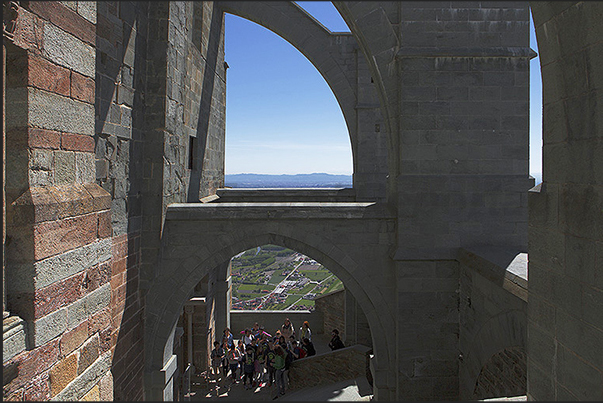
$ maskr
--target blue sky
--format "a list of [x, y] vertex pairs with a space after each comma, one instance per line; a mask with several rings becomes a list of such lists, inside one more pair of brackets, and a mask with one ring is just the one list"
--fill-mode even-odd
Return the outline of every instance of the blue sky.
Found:
[[[352, 161], [349, 137], [341, 111], [332, 92], [320, 74], [304, 56], [286, 41], [270, 31], [252, 22], [226, 13], [226, 27], [225, 42], [226, 60], [230, 67], [227, 73], [226, 154], [225, 169], [227, 174], [245, 173], [288, 174], [323, 172], [334, 174], [352, 174]], [[331, 31], [350, 31], [330, 2], [305, 1], [297, 2]], [[541, 172], [541, 115], [532, 113], [530, 126], [532, 131], [530, 149], [530, 173]], [[531, 60], [531, 111], [541, 111], [540, 72], [538, 58]], [[536, 50], [535, 35], [531, 29], [531, 47]]]

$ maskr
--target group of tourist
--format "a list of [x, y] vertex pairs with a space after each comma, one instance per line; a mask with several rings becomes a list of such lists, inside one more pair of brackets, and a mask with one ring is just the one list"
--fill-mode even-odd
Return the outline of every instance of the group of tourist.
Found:
[[[230, 378], [234, 384], [242, 380], [245, 389], [254, 389], [258, 386], [272, 386], [275, 382], [278, 388], [277, 392], [284, 396], [286, 385], [288, 381], [288, 371], [292, 361], [309, 356], [315, 355], [316, 351], [312, 342], [312, 333], [308, 321], [304, 321], [297, 334], [289, 318], [286, 318], [282, 326], [272, 335], [268, 333], [256, 322], [253, 326], [242, 331], [239, 339], [235, 340], [234, 336], [229, 328], [224, 329], [222, 341], [214, 341], [214, 348], [211, 353], [211, 363], [212, 373], [216, 380]], [[344, 347], [337, 329], [333, 329], [331, 341], [328, 346], [333, 350]]]

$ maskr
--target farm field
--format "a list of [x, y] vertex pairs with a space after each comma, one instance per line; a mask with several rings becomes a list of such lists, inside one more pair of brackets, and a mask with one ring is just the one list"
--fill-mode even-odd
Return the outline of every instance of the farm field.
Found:
[[343, 289], [343, 285], [339, 279], [323, 266], [309, 258], [288, 248], [272, 245], [265, 245], [239, 253], [233, 258], [231, 271], [232, 283], [232, 310], [243, 309], [280, 310], [291, 309], [295, 310], [304, 309], [313, 310], [315, 304], [312, 297]]

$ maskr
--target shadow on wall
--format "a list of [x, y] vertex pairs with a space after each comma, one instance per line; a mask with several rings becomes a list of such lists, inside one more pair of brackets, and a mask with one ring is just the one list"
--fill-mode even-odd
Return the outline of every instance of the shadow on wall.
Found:
[[141, 221], [142, 215], [140, 187], [142, 179], [142, 135], [144, 131], [144, 103], [146, 60], [146, 39], [141, 35], [148, 30], [142, 25], [148, 12], [146, 3], [119, 2], [99, 4], [97, 24], [96, 91], [95, 109], [97, 117], [95, 130], [97, 169], [97, 182], [112, 195], [113, 257], [111, 275], [111, 329], [110, 342], [115, 343], [111, 371], [113, 376], [114, 400], [142, 400], [143, 396], [143, 305], [140, 294], [138, 276], [141, 260]]
[[526, 395], [527, 387], [527, 361], [525, 349], [518, 347], [514, 347], [505, 349], [493, 355], [483, 367], [476, 381], [474, 392], [474, 399], [483, 399], [499, 397], [505, 397], [522, 396]]

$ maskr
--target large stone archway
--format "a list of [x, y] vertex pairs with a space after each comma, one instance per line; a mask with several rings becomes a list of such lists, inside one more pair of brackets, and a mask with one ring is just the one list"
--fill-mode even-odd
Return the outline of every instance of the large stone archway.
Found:
[[306, 14], [304, 10], [292, 2], [284, 1], [260, 1], [251, 3], [243, 1], [221, 1], [216, 4], [225, 12], [247, 19], [264, 27], [283, 38], [304, 55], [322, 76], [333, 93], [340, 107], [347, 125], [353, 152], [355, 160], [357, 151], [357, 141], [356, 137], [357, 123], [355, 108], [357, 104], [355, 87], [356, 71], [354, 67], [346, 65], [345, 60], [354, 57], [355, 40], [350, 33], [331, 33]]
[[[333, 93], [345, 119], [350, 139], [353, 164], [353, 180], [358, 200], [366, 201], [385, 200], [388, 175], [388, 164], [396, 159], [388, 155], [397, 148], [386, 143], [391, 140], [391, 125], [382, 123], [383, 110], [379, 103], [379, 93], [376, 89], [382, 81], [374, 79], [370, 59], [360, 51], [357, 41], [358, 35], [346, 32], [331, 32], [319, 23], [294, 2], [282, 1], [260, 1], [256, 2], [234, 1], [222, 1], [216, 3], [219, 10], [247, 19], [258, 24], [280, 36], [303, 54], [322, 76]], [[380, 155], [379, 159], [371, 158], [370, 155]]]
[[391, 364], [394, 330], [393, 314], [388, 303], [393, 297], [391, 293], [391, 268], [385, 257], [390, 246], [387, 217], [370, 211], [371, 203], [351, 203], [347, 206], [325, 203], [301, 203], [296, 208], [287, 203], [283, 204], [235, 206], [231, 203], [217, 204], [192, 204], [170, 205], [166, 218], [158, 274], [147, 295], [145, 338], [147, 385], [147, 399], [161, 399], [167, 380], [165, 374], [171, 358], [169, 343], [171, 332], [193, 285], [211, 270], [241, 251], [268, 243], [282, 245], [305, 254], [325, 264], [345, 285], [367, 317], [373, 338], [375, 377], [375, 389], [387, 397], [389, 387], [387, 378]]

